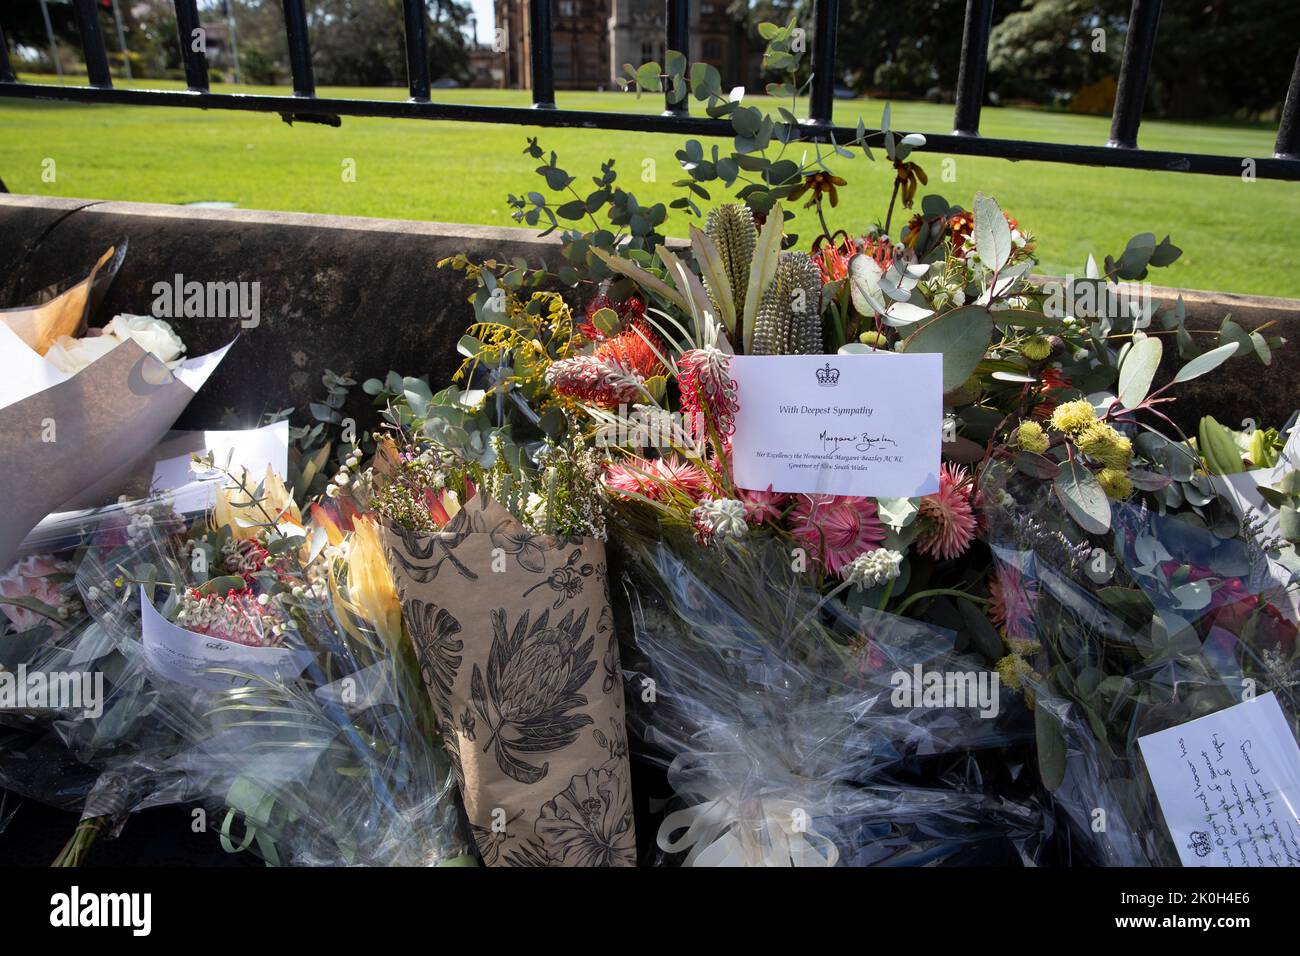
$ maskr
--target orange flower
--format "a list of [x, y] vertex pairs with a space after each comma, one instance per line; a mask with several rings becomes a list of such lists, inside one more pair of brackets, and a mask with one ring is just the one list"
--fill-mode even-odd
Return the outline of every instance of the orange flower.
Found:
[[838, 195], [837, 188], [847, 185], [845, 180], [826, 171], [819, 171], [806, 177], [803, 184], [796, 188], [788, 197], [791, 202], [796, 201], [811, 190], [812, 194], [804, 208], [813, 208], [820, 200], [823, 194], [828, 194], [832, 208], [838, 206]]

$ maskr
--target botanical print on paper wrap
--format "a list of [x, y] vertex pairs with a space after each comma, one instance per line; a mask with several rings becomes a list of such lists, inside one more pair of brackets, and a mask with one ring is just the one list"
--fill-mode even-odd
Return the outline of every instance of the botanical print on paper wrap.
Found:
[[572, 714], [568, 711], [586, 706], [587, 698], [579, 692], [597, 666], [590, 658], [594, 637], [579, 645], [589, 612], [585, 610], [575, 619], [571, 610], [556, 627], [549, 627], [549, 611], [544, 611], [529, 627], [529, 613], [525, 610], [508, 636], [505, 608], [492, 611], [493, 640], [484, 680], [478, 664], [474, 664], [471, 685], [472, 700], [490, 735], [483, 749], [491, 748], [502, 771], [520, 782], [535, 783], [547, 774], [549, 765], [536, 766], [525, 761], [522, 755], [545, 754], [572, 744], [581, 728], [593, 722], [587, 713]]
[[630, 866], [636, 862], [621, 670], [609, 599], [605, 545], [599, 540], [530, 533], [494, 501], [470, 501], [442, 532], [403, 533], [388, 527], [385, 539], [405, 618], [447, 751], [451, 756], [473, 836], [486, 865], [527, 867]]

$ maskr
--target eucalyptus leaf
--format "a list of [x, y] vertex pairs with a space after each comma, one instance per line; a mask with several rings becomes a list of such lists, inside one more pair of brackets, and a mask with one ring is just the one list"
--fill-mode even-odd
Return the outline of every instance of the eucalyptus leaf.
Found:
[[1162, 340], [1154, 336], [1147, 336], [1134, 342], [1122, 361], [1119, 370], [1119, 401], [1127, 408], [1136, 408], [1146, 399], [1163, 354]]
[[1217, 347], [1193, 359], [1181, 368], [1175, 376], [1174, 381], [1179, 383], [1189, 381], [1214, 370], [1238, 352], [1240, 346], [1236, 341]]
[[988, 312], [980, 306], [965, 306], [920, 323], [916, 330], [900, 343], [900, 350], [910, 354], [921, 353], [940, 353], [943, 357], [943, 391], [950, 391], [962, 385], [974, 372], [984, 357], [993, 333], [993, 322]]
[[1053, 488], [1068, 513], [1084, 530], [1094, 534], [1102, 534], [1109, 530], [1111, 513], [1109, 500], [1093, 473], [1078, 460], [1062, 462], [1060, 474], [1054, 479]]

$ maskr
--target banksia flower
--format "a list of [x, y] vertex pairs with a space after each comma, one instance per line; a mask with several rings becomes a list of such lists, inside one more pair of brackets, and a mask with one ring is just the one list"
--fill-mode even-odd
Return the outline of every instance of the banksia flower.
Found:
[[1046, 336], [1034, 335], [1024, 340], [1021, 345], [1021, 351], [1025, 358], [1035, 362], [1042, 361], [1051, 355], [1053, 348], [1052, 343]]
[[[738, 315], [743, 312], [751, 264], [756, 242], [756, 228], [751, 211], [747, 206], [738, 204], [723, 204], [711, 210], [706, 221], [705, 232], [717, 248], [731, 288], [734, 306]], [[718, 310], [718, 305], [715, 300], [713, 309]]]
[[820, 302], [821, 288], [820, 274], [810, 256], [802, 252], [781, 253], [774, 278], [763, 296], [755, 318], [752, 353], [758, 355], [820, 354], [823, 349]]

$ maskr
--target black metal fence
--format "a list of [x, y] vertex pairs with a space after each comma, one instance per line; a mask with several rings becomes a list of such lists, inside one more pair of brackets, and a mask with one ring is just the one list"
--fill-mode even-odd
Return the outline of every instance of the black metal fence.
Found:
[[[342, 116], [382, 117], [638, 131], [725, 137], [735, 135], [729, 120], [690, 116], [688, 101], [667, 107], [661, 115], [560, 109], [555, 104], [552, 41], [551, 0], [534, 0], [529, 5], [533, 108], [433, 103], [425, 31], [425, 0], [404, 0], [409, 100], [399, 101], [321, 97], [316, 95], [304, 0], [282, 0], [294, 92], [292, 96], [215, 93], [210, 90], [206, 56], [188, 41], [200, 24], [196, 0], [174, 0], [188, 90], [119, 89], [113, 86], [95, 0], [74, 0], [89, 85], [82, 87], [18, 82], [12, 66], [0, 18], [0, 96], [26, 99], [276, 112], [288, 120], [338, 125]], [[1108, 144], [1072, 145], [981, 137], [978, 133], [994, 0], [967, 0], [952, 134], [926, 134], [928, 149], [943, 153], [1096, 166], [1241, 176], [1251, 165], [1256, 178], [1300, 180], [1300, 53], [1287, 90], [1273, 157], [1247, 157], [1145, 150], [1137, 147], [1137, 137], [1157, 35], [1162, 0], [1133, 0]], [[816, 0], [812, 55], [813, 73], [806, 139], [851, 139], [857, 128], [835, 127], [832, 120], [839, 0]], [[688, 41], [688, 0], [666, 0], [666, 48], [686, 52]]]

